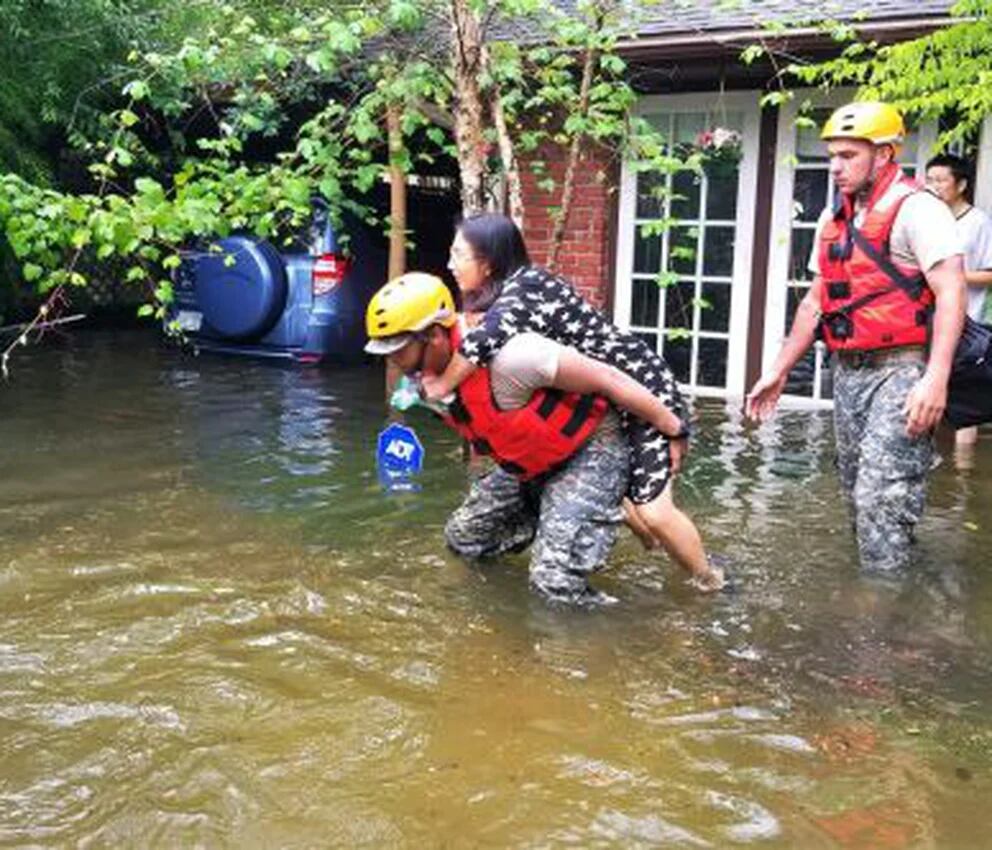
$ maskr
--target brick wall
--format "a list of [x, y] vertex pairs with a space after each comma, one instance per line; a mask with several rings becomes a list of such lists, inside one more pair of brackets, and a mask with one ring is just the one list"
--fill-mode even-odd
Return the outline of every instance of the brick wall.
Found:
[[[564, 276], [594, 305], [601, 308], [609, 303], [612, 283], [611, 252], [610, 242], [615, 192], [618, 181], [617, 169], [604, 152], [591, 150], [584, 153], [577, 169], [574, 193], [563, 245], [559, 255], [558, 271]], [[555, 178], [556, 186], [550, 194], [537, 186], [542, 178], [534, 175], [526, 161], [521, 167], [525, 210], [524, 237], [533, 262], [542, 265], [546, 262], [553, 228], [548, 208], [560, 204], [561, 186], [565, 168], [566, 149], [550, 146], [540, 150], [536, 158], [544, 161], [547, 174]]]

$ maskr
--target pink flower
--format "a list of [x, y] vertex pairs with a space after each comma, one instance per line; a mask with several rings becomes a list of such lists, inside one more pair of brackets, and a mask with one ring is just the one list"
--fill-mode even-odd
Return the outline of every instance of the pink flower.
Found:
[[715, 127], [710, 129], [701, 131], [696, 137], [696, 147], [707, 152], [712, 152], [724, 150], [735, 150], [739, 148], [742, 142], [741, 135], [738, 131], [722, 127]]

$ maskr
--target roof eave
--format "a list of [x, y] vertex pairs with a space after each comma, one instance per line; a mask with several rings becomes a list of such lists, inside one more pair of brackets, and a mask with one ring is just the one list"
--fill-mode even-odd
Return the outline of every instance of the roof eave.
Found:
[[[811, 25], [784, 30], [776, 30], [760, 27], [737, 28], [722, 30], [698, 30], [624, 39], [617, 43], [617, 51], [630, 58], [642, 59], [659, 58], [673, 59], [697, 56], [716, 47], [739, 49], [758, 42], [772, 49], [787, 45], [790, 50], [836, 48], [837, 43], [820, 28]], [[952, 25], [967, 22], [968, 18], [944, 16], [929, 16], [890, 20], [866, 20], [851, 24], [861, 36], [890, 41], [896, 41], [919, 36]]]

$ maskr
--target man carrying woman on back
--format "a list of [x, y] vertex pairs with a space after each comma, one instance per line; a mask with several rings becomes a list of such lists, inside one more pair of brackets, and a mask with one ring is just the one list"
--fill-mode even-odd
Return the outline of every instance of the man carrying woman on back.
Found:
[[696, 524], [673, 504], [672, 480], [682, 464], [690, 432], [686, 408], [668, 365], [638, 337], [616, 327], [588, 303], [564, 280], [531, 264], [521, 233], [509, 217], [486, 213], [466, 219], [459, 225], [452, 246], [449, 266], [462, 293], [465, 310], [479, 319], [465, 334], [443, 375], [424, 378], [424, 393], [433, 400], [449, 396], [476, 368], [488, 365], [507, 344], [522, 334], [536, 333], [613, 370], [612, 375], [634, 380], [660, 402], [652, 415], [617, 404], [621, 425], [630, 453], [630, 481], [623, 507], [628, 522], [648, 548], [660, 545], [692, 577], [694, 585], [702, 591], [719, 590], [724, 584], [723, 572], [708, 561]]

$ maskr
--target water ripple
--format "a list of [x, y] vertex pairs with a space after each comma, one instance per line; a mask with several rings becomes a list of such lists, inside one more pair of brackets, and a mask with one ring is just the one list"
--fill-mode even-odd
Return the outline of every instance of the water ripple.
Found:
[[134, 336], [113, 335], [27, 351], [10, 383], [0, 386], [0, 538], [0, 751], [0, 842], [36, 846], [424, 846], [825, 847], [840, 844], [969, 847], [992, 826], [985, 801], [992, 736], [992, 574], [983, 569], [992, 539], [992, 445], [983, 436], [972, 473], [938, 468], [921, 537], [919, 573], [883, 587], [860, 576], [833, 470], [829, 414], [788, 412], [761, 428], [745, 426], [735, 405], [700, 401], [698, 436], [677, 496], [735, 579], [736, 593], [700, 598], [669, 560], [625, 535], [599, 584], [621, 602], [599, 613], [551, 610], [527, 591], [525, 554], [469, 566], [443, 548], [442, 524], [466, 488], [459, 443], [426, 417], [409, 415], [428, 451], [421, 492], [387, 496], [376, 483], [373, 444], [383, 422], [381, 369], [303, 371], [208, 357], [187, 358]]

